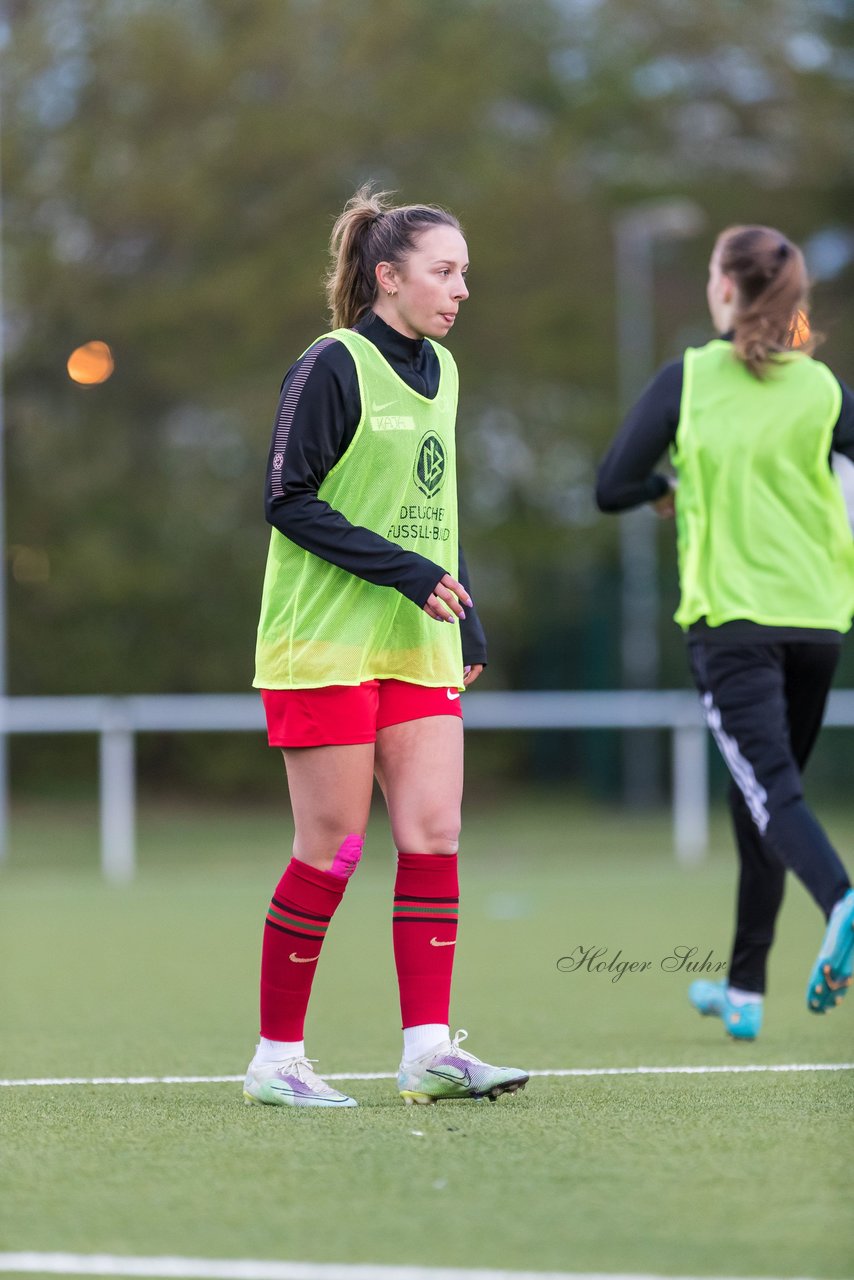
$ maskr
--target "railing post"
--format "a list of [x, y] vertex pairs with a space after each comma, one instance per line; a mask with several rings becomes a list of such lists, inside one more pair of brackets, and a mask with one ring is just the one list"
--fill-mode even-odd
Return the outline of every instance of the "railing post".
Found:
[[674, 725], [673, 734], [672, 777], [673, 793], [673, 830], [675, 853], [679, 863], [685, 865], [695, 864], [703, 860], [707, 852], [709, 832], [708, 749], [706, 727], [699, 725]]
[[0, 714], [1, 718], [0, 723], [0, 864], [7, 862], [9, 855], [10, 815], [9, 756], [9, 738], [6, 727], [4, 709]]
[[106, 699], [100, 734], [100, 811], [101, 865], [105, 877], [113, 883], [129, 883], [135, 873], [135, 749], [134, 734], [127, 708], [121, 699]]

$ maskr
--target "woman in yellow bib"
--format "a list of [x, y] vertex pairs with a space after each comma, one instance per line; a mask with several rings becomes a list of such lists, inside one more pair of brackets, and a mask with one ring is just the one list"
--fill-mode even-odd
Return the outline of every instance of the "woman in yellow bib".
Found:
[[[699, 1013], [721, 1017], [730, 1036], [752, 1041], [761, 1029], [768, 957], [788, 869], [797, 875], [823, 912], [828, 925], [807, 985], [807, 1008], [821, 1014], [839, 1002], [851, 981], [854, 946], [854, 893], [841, 860], [803, 798], [801, 775], [817, 736], [844, 634], [850, 628], [854, 603], [854, 544], [839, 483], [831, 467], [832, 450], [854, 457], [854, 395], [812, 356], [810, 343], [791, 349], [805, 324], [807, 276], [801, 251], [778, 231], [762, 226], [736, 226], [720, 234], [711, 258], [706, 298], [719, 337], [663, 368], [634, 407], [600, 468], [597, 497], [601, 510], [616, 511], [650, 501], [662, 515], [676, 515], [681, 597], [676, 619], [686, 633], [691, 666], [708, 723], [733, 778], [729, 799], [740, 863], [736, 929], [727, 982], [695, 981], [688, 995]], [[652, 470], [668, 447], [677, 480]]]
[[456, 217], [437, 206], [393, 206], [365, 186], [349, 201], [333, 230], [328, 295], [334, 329], [311, 344], [284, 378], [269, 454], [265, 505], [272, 529], [258, 631], [255, 684], [264, 698], [270, 745], [283, 750], [295, 826], [294, 852], [267, 909], [262, 952], [260, 1040], [243, 1085], [246, 1101], [282, 1106], [353, 1107], [357, 1102], [316, 1075], [305, 1055], [304, 1018], [324, 936], [362, 852], [375, 775], [383, 792], [398, 853], [392, 927], [404, 1040], [397, 1088], [408, 1103], [498, 1096], [525, 1086], [527, 1073], [484, 1063], [460, 1047], [465, 1031], [451, 1039], [448, 1014], [458, 912], [457, 858], [463, 771], [461, 692], [479, 676], [486, 658], [484, 636], [469, 593], [458, 538], [455, 442], [457, 371], [451, 354], [436, 340], [447, 336], [467, 295], [467, 245]]

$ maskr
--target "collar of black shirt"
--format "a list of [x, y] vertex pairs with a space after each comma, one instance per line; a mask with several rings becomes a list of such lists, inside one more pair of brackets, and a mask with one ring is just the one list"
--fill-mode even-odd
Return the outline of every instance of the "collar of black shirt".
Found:
[[416, 363], [421, 356], [424, 344], [424, 338], [415, 339], [409, 338], [390, 326], [373, 311], [370, 311], [354, 325], [354, 330], [364, 336], [374, 343], [386, 358], [402, 363]]

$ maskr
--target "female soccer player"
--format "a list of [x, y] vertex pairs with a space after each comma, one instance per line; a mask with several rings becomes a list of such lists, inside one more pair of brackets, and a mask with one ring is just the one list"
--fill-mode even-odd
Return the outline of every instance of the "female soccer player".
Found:
[[451, 1042], [448, 1015], [458, 911], [457, 857], [463, 770], [463, 743], [460, 692], [478, 677], [485, 661], [485, 641], [465, 582], [466, 570], [459, 551], [454, 438], [458, 376], [452, 356], [435, 340], [446, 337], [467, 294], [467, 245], [456, 218], [436, 206], [393, 206], [364, 186], [349, 202], [332, 230], [332, 266], [327, 285], [334, 330], [314, 342], [285, 375], [274, 428], [266, 481], [266, 513], [272, 529], [258, 631], [255, 685], [262, 690], [270, 745], [283, 750], [295, 826], [293, 856], [272, 896], [264, 932], [261, 973], [261, 1037], [243, 1086], [247, 1101], [290, 1106], [354, 1106], [356, 1100], [332, 1088], [312, 1071], [303, 1042], [304, 1018], [324, 936], [362, 853], [375, 775], [383, 792], [398, 853], [392, 928], [404, 1037], [398, 1087], [407, 1103], [498, 1096], [525, 1086], [526, 1072], [488, 1065], [461, 1049], [462, 1031]]
[[[807, 276], [801, 251], [778, 231], [762, 226], [735, 226], [719, 235], [710, 262], [707, 299], [719, 337], [662, 368], [628, 416], [598, 472], [597, 501], [603, 511], [618, 511], [650, 501], [662, 515], [676, 515], [681, 594], [676, 620], [687, 633], [690, 664], [709, 725], [733, 778], [729, 799], [740, 863], [736, 926], [728, 982], [693, 982], [688, 996], [701, 1013], [721, 1017], [730, 1036], [752, 1041], [761, 1029], [767, 962], [788, 868], [801, 880], [829, 921], [807, 988], [807, 1008], [820, 1014], [838, 1003], [851, 981], [854, 946], [854, 893], [839, 856], [802, 797], [801, 775], [818, 733], [842, 640], [854, 612], [854, 546], [840, 487], [830, 467], [832, 449], [854, 458], [854, 395], [811, 355], [812, 347], [789, 349], [806, 313]], [[679, 481], [652, 470], [668, 447]]]

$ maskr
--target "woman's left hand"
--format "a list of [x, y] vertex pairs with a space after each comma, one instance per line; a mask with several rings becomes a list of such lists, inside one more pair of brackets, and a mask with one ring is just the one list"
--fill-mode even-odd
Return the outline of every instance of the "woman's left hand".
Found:
[[484, 664], [474, 664], [465, 666], [464, 671], [464, 686], [468, 687], [476, 681], [484, 669]]

